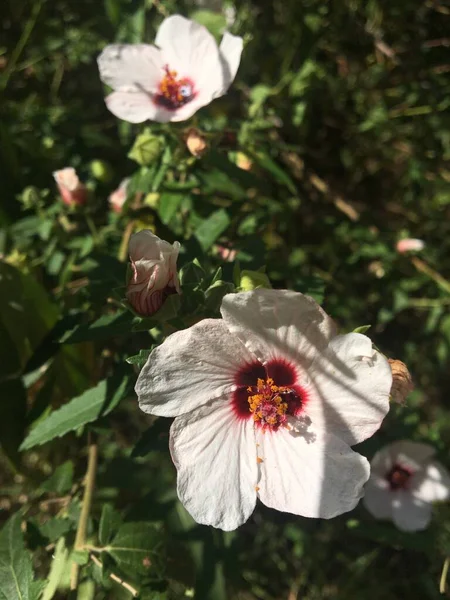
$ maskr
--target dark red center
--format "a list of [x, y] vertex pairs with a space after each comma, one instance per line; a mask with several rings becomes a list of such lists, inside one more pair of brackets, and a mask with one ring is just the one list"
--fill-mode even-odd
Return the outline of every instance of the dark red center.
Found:
[[[254, 417], [250, 404], [252, 396], [258, 393], [258, 380], [273, 380], [274, 385], [283, 389], [280, 393], [283, 405], [288, 404], [283, 409], [285, 416], [298, 416], [302, 411], [307, 400], [307, 394], [298, 381], [298, 376], [295, 368], [288, 362], [281, 359], [271, 361], [264, 365], [257, 361], [243, 365], [240, 370], [236, 373], [235, 380], [236, 389], [233, 394], [232, 401], [234, 411], [240, 419], [249, 419]], [[277, 430], [286, 419], [277, 419], [276, 424], [270, 427], [271, 430]], [[254, 423], [259, 427], [268, 428], [264, 418]], [[269, 409], [262, 403], [260, 408], [263, 412]], [[274, 400], [278, 394], [274, 394]]]
[[407, 488], [409, 480], [413, 472], [406, 468], [399, 465], [395, 464], [387, 474], [385, 479], [389, 482], [390, 490], [395, 491]]
[[191, 79], [185, 77], [179, 78], [177, 72], [169, 69], [168, 64], [164, 68], [165, 73], [160, 82], [158, 92], [154, 97], [155, 103], [169, 110], [174, 110], [181, 107], [194, 99], [196, 95], [194, 88], [194, 85]]

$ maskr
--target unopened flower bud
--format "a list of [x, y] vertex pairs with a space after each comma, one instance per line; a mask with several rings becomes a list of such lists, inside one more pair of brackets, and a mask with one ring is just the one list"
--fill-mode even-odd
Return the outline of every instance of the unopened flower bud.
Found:
[[246, 171], [250, 171], [253, 165], [253, 161], [245, 154], [241, 152], [238, 152], [236, 158], [236, 163], [239, 168]]
[[148, 128], [142, 134], [138, 135], [131, 150], [127, 156], [142, 166], [148, 166], [156, 161], [161, 152], [162, 148], [161, 138], [152, 134]]
[[180, 293], [180, 289], [176, 263], [180, 245], [178, 241], [172, 245], [158, 237], [149, 230], [143, 230], [133, 235], [130, 240], [129, 247], [132, 275], [128, 283], [126, 296], [134, 311], [142, 316], [150, 316], [156, 313], [161, 307], [168, 295], [175, 293]]
[[408, 238], [409, 239], [404, 239], [397, 241], [396, 248], [397, 252], [401, 253], [405, 253], [411, 251], [420, 251], [424, 249], [425, 245], [424, 241], [420, 239]]
[[197, 129], [191, 128], [187, 134], [186, 141], [186, 145], [189, 151], [194, 157], [198, 158], [202, 156], [205, 152], [207, 148], [207, 144], [206, 139]]
[[127, 189], [130, 179], [128, 178], [122, 181], [119, 186], [115, 191], [110, 194], [109, 198], [109, 202], [110, 206], [114, 212], [119, 213], [121, 212], [124, 204], [127, 198]]
[[74, 168], [69, 167], [53, 172], [53, 174], [63, 201], [67, 206], [83, 205], [86, 203], [87, 197], [87, 187], [80, 181]]
[[406, 365], [402, 361], [394, 359], [389, 359], [388, 361], [390, 365], [392, 373], [392, 385], [390, 394], [393, 401], [400, 404], [405, 404], [407, 396], [414, 388], [411, 375]]
[[240, 278], [240, 286], [239, 286], [242, 291], [250, 291], [259, 288], [266, 288], [270, 289], [272, 287], [268, 278], [266, 274], [260, 271], [242, 270]]
[[114, 173], [112, 168], [107, 162], [102, 160], [96, 159], [91, 162], [90, 166], [90, 170], [93, 177], [99, 181], [105, 183], [109, 183], [113, 178]]

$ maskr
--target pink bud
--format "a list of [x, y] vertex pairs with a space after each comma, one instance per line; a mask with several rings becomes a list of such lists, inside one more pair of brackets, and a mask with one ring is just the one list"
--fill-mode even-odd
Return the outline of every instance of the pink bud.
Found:
[[87, 190], [84, 184], [80, 181], [74, 168], [69, 167], [53, 172], [53, 174], [63, 201], [67, 206], [84, 205], [87, 199]]
[[115, 191], [110, 194], [109, 198], [109, 202], [110, 206], [114, 212], [119, 213], [121, 212], [124, 204], [127, 198], [127, 189], [130, 179], [128, 178], [122, 181], [119, 186]]
[[420, 251], [424, 249], [425, 245], [424, 240], [418, 239], [409, 238], [407, 239], [403, 239], [398, 241], [396, 245], [397, 252], [401, 253], [405, 253], [409, 251]]
[[132, 275], [128, 283], [126, 297], [137, 314], [144, 316], [151, 316], [159, 310], [168, 295], [175, 293], [180, 293], [180, 289], [176, 264], [180, 245], [178, 241], [172, 245], [158, 237], [148, 230], [143, 230], [132, 236], [129, 245], [129, 252], [132, 270]]

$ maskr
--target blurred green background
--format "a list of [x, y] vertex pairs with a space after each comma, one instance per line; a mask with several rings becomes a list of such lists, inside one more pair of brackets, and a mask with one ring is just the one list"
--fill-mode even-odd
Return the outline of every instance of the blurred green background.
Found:
[[[387, 0], [190, 2], [158, 0], [3, 0], [0, 10], [0, 176], [2, 193], [0, 207], [0, 438], [3, 450], [0, 501], [3, 522], [19, 511], [27, 523], [23, 542], [31, 552], [37, 579], [47, 579], [56, 547], [63, 565], [52, 596], [47, 586], [45, 599], [68, 597], [67, 550], [72, 546], [80, 511], [80, 486], [86, 467], [86, 422], [100, 445], [99, 471], [89, 528], [92, 544], [97, 546], [100, 524], [123, 537], [128, 523], [156, 524], [145, 540], [155, 552], [157, 566], [151, 576], [113, 553], [102, 552], [103, 571], [84, 555], [79, 599], [132, 598], [124, 587], [110, 578], [111, 572], [134, 584], [144, 598], [165, 598], [352, 599], [440, 598], [439, 580], [444, 560], [450, 552], [450, 516], [444, 507], [436, 511], [431, 529], [419, 534], [400, 534], [391, 523], [377, 523], [361, 508], [328, 522], [306, 520], [260, 508], [239, 531], [225, 535], [194, 524], [175, 499], [174, 475], [167, 449], [167, 425], [157, 421], [135, 446], [151, 422], [139, 412], [132, 390], [133, 367], [124, 368], [124, 359], [160, 341], [166, 326], [132, 323], [121, 311], [117, 289], [124, 285], [126, 242], [135, 227], [150, 226], [164, 239], [181, 241], [186, 291], [180, 318], [215, 316], [223, 293], [232, 289], [237, 267], [220, 259], [220, 248], [234, 248], [241, 268], [265, 268], [272, 284], [314, 294], [345, 332], [370, 323], [369, 335], [386, 355], [406, 361], [417, 386], [404, 407], [393, 406], [379, 434], [360, 447], [368, 457], [388, 440], [409, 438], [431, 442], [448, 467], [450, 368], [450, 2], [442, 0]], [[228, 95], [197, 113], [191, 123], [146, 126], [160, 142], [155, 156], [137, 160], [127, 155], [143, 127], [118, 121], [107, 109], [95, 59], [107, 43], [152, 42], [161, 19], [176, 12], [197, 19], [219, 37], [226, 26], [245, 41], [240, 70]], [[57, 434], [19, 449], [29, 429], [103, 379], [122, 391], [115, 400], [106, 391], [97, 413]], [[84, 212], [70, 212], [60, 203], [51, 172], [72, 165], [90, 189], [90, 203]], [[112, 215], [106, 198], [129, 175], [135, 199], [121, 215]], [[190, 156], [183, 141], [189, 125], [196, 125], [207, 137], [210, 150], [199, 160]], [[427, 243], [420, 256], [396, 252], [396, 241], [411, 236]], [[124, 372], [125, 384], [110, 383]]]

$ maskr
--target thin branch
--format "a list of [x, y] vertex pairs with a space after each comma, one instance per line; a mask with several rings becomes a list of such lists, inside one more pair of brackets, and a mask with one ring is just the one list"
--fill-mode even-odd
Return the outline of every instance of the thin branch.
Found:
[[[111, 580], [117, 583], [130, 593], [135, 599], [139, 594], [138, 590], [122, 579], [114, 573], [110, 573], [109, 576]], [[91, 554], [90, 557], [93, 562], [100, 568], [104, 568], [102, 562], [93, 554]]]

